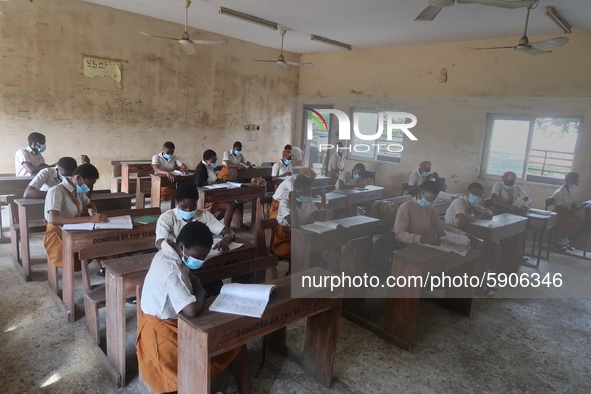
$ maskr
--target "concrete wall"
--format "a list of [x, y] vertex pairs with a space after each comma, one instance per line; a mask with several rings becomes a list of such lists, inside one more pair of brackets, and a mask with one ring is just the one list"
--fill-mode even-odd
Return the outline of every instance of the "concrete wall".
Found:
[[[172, 140], [177, 146], [177, 154], [190, 166], [196, 165], [205, 149], [212, 148], [220, 154], [238, 140], [243, 141], [245, 154], [252, 162], [259, 163], [277, 155], [288, 141], [291, 122], [291, 98], [297, 95], [298, 72], [296, 68], [280, 69], [273, 64], [255, 63], [254, 59], [275, 58], [278, 54], [276, 50], [229, 38], [229, 44], [217, 46], [196, 46], [197, 57], [184, 56], [179, 43], [140, 35], [138, 29], [156, 35], [178, 37], [184, 28], [180, 25], [75, 0], [45, 0], [41, 1], [14, 1], [2, 5], [6, 15], [0, 16], [0, 130], [1, 138], [0, 173], [14, 172], [14, 151], [27, 145], [27, 135], [34, 130], [47, 136], [46, 160], [53, 163], [61, 156], [89, 155], [101, 174], [99, 188], [108, 188], [111, 159], [148, 159], [162, 148], [163, 141]], [[122, 61], [123, 89], [118, 89], [114, 80], [102, 77], [88, 78], [82, 74], [82, 53]], [[219, 35], [190, 29], [193, 38], [198, 34], [200, 39], [221, 39]], [[259, 124], [260, 131], [245, 132], [244, 124]], [[299, 61], [299, 55], [287, 54], [288, 60]]]
[[[418, 125], [412, 129], [418, 139], [415, 143], [406, 139], [400, 165], [384, 164], [371, 161], [364, 162], [367, 168], [378, 170], [377, 182], [387, 187], [389, 195], [398, 195], [401, 182], [408, 179], [408, 174], [416, 170], [420, 161], [431, 160], [433, 168], [446, 178], [451, 192], [463, 192], [469, 183], [477, 180], [483, 152], [487, 113], [552, 116], [578, 116], [584, 118], [578, 137], [573, 170], [582, 174], [582, 181], [577, 193], [579, 200], [591, 198], [591, 130], [588, 121], [591, 117], [591, 77], [587, 71], [591, 68], [591, 34], [571, 34], [569, 43], [550, 54], [532, 56], [511, 50], [475, 51], [464, 48], [510, 45], [519, 39], [510, 39], [390, 48], [302, 56], [302, 61], [313, 62], [316, 67], [300, 71], [299, 98], [293, 102], [293, 139], [302, 139], [302, 105], [307, 104], [331, 105], [349, 114], [351, 108], [391, 108], [412, 113], [418, 117]], [[539, 184], [529, 183], [524, 186], [533, 198], [535, 207], [543, 207], [544, 199], [557, 187]], [[448, 81], [442, 84], [439, 77], [441, 68], [447, 68]], [[494, 181], [482, 180], [489, 192]], [[336, 142], [338, 127], [334, 127], [331, 140]], [[348, 160], [347, 167], [352, 167], [355, 162]]]

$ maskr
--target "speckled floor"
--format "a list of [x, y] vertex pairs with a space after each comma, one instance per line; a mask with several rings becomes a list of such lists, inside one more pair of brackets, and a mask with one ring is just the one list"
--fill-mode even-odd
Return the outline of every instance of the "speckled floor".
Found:
[[[326, 389], [307, 376], [297, 363], [268, 351], [266, 364], [260, 376], [253, 380], [253, 393], [410, 393], [473, 392], [504, 393], [522, 392], [541, 393], [551, 392], [590, 393], [591, 386], [591, 299], [524, 299], [497, 298], [474, 300], [470, 318], [453, 313], [432, 302], [422, 300], [417, 326], [415, 346], [412, 351], [404, 351], [346, 320], [341, 319], [337, 352], [331, 389]], [[69, 325], [46, 294], [46, 270], [41, 236], [35, 235], [32, 243], [34, 280], [26, 284], [13, 266], [9, 243], [0, 244], [0, 393], [141, 393], [134, 370], [132, 357], [127, 361], [132, 378], [127, 388], [118, 389], [89, 347], [84, 336], [85, 325], [84, 317]], [[578, 276], [575, 286], [588, 285], [589, 269], [591, 262], [553, 253], [549, 262], [542, 261], [541, 272], [566, 270], [570, 276]], [[305, 322], [288, 327], [288, 344], [297, 351], [302, 349]], [[227, 371], [214, 380], [212, 392], [236, 393], [231, 374]], [[134, 350], [135, 313], [134, 307], [128, 305], [128, 355]], [[262, 344], [260, 340], [248, 345], [253, 372], [260, 364]], [[84, 309], [80, 290], [76, 295], [80, 310]], [[368, 303], [379, 309], [380, 302]], [[104, 323], [104, 310], [100, 316]]]

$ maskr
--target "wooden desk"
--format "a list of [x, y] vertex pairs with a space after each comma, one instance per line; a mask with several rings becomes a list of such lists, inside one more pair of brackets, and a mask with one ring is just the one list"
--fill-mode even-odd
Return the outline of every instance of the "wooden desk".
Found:
[[[326, 209], [334, 211], [344, 209], [347, 207], [347, 196], [337, 193], [333, 192], [325, 193], [326, 199]], [[320, 209], [321, 199], [319, 198], [315, 198], [314, 201], [318, 208]]]
[[[452, 252], [445, 252], [419, 245], [413, 245], [406, 248], [393, 252], [393, 258], [391, 275], [397, 277], [405, 277], [420, 276], [425, 278], [429, 272], [431, 276], [446, 272], [450, 277], [468, 275], [468, 277], [476, 274], [481, 250], [473, 248], [464, 257]], [[414, 336], [420, 298], [422, 289], [411, 284], [406, 287], [389, 287], [385, 324], [383, 335], [379, 335], [408, 350], [410, 349]], [[443, 301], [443, 306], [468, 316], [470, 313], [474, 288], [470, 286], [460, 287], [451, 286], [446, 289]]]
[[438, 197], [433, 203], [431, 206], [437, 213], [439, 216], [443, 216], [446, 214], [447, 210], [453, 201], [455, 199], [440, 198]]
[[[53, 283], [49, 283], [50, 294], [58, 306], [65, 314], [69, 322], [74, 322], [76, 319], [75, 312], [74, 289], [74, 262], [76, 253], [82, 248], [94, 246], [100, 244], [105, 246], [105, 252], [108, 256], [108, 246], [112, 243], [122, 243], [147, 237], [153, 238], [155, 243], [155, 236], [156, 222], [145, 224], [140, 224], [133, 222], [134, 228], [130, 230], [103, 230], [81, 231], [62, 230], [63, 254], [62, 287], [62, 297], [60, 298], [57, 286], [57, 280]], [[133, 217], [145, 215], [147, 210], [129, 210], [136, 212], [120, 211], [124, 214], [129, 214]], [[127, 250], [124, 252], [135, 252], [138, 250]]]
[[251, 215], [251, 227], [254, 231], [255, 228], [257, 207], [257, 199], [265, 197], [266, 186], [249, 184], [249, 186], [236, 188], [225, 188], [209, 189], [205, 187], [198, 187], [199, 199], [197, 209], [205, 209], [205, 204], [209, 203], [229, 201], [248, 202], [252, 202]]
[[[22, 274], [26, 282], [30, 280], [31, 271], [30, 264], [30, 236], [29, 227], [36, 224], [44, 219], [44, 199], [18, 199], [14, 201], [18, 206], [18, 212], [20, 228], [20, 238], [21, 262], [16, 262], [17, 269]], [[111, 211], [127, 209], [131, 209], [131, 202], [132, 196], [124, 193], [98, 193], [89, 198], [96, 206], [99, 212]], [[18, 240], [10, 240], [14, 243]]]
[[[534, 237], [530, 255], [534, 257], [534, 251], [537, 240], [537, 235], [540, 231], [539, 245], [538, 247], [537, 260], [535, 265], [524, 263], [522, 263], [523, 265], [538, 269], [540, 261], [544, 238], [544, 234], [547, 230], [551, 230], [556, 224], [557, 216], [557, 212], [543, 211], [548, 214], [532, 212], [528, 212], [526, 216], [528, 219], [526, 231], [534, 231]], [[546, 259], [549, 259], [550, 250], [552, 246], [551, 237], [549, 237]], [[527, 237], [524, 238], [522, 253], [525, 254], [525, 242]]]
[[351, 239], [362, 237], [367, 235], [369, 228], [378, 224], [380, 219], [363, 216], [356, 216], [333, 221], [343, 223], [349, 228], [342, 228], [321, 234], [299, 228], [291, 228], [291, 266], [292, 274], [306, 270], [312, 267], [311, 260], [312, 253], [338, 248], [344, 245]]
[[342, 194], [347, 196], [347, 208], [349, 212], [352, 216], [356, 215], [356, 205], [372, 201], [383, 198], [384, 188], [379, 186], [370, 185], [366, 185], [365, 190], [347, 189], [341, 190], [337, 189], [333, 191], [336, 193]]
[[[189, 183], [190, 184], [194, 184], [194, 173], [190, 173], [183, 175], [174, 175], [175, 180], [172, 184], [166, 175], [156, 174], [150, 174], [151, 180], [151, 207], [161, 207], [161, 188], [164, 187], [173, 185], [177, 188], [179, 184]], [[172, 207], [174, 207], [174, 198], [172, 198]]]
[[493, 243], [506, 239], [512, 240], [509, 250], [503, 250], [503, 254], [504, 258], [499, 258], [499, 264], [494, 270], [505, 273], [516, 273], [521, 262], [521, 250], [527, 226], [528, 218], [509, 214], [502, 214], [494, 216], [491, 220], [478, 220], [469, 224], [467, 228], [467, 232], [485, 241], [481, 251], [480, 267], [478, 272], [479, 276], [491, 267], [491, 251]]
[[[6, 176], [2, 176], [0, 179], [0, 196], [14, 195], [20, 198], [22, 197], [26, 188], [29, 184], [33, 178], [33, 176], [26, 177]], [[2, 228], [2, 213], [1, 206], [6, 205], [4, 200], [4, 203], [0, 204], [0, 241], [3, 237], [1, 226]]]
[[[307, 319], [305, 341], [303, 356], [303, 366], [318, 381], [328, 388], [331, 382], [342, 301], [340, 292], [331, 293], [327, 290], [318, 290], [311, 294], [312, 298], [291, 298], [291, 279], [298, 280], [298, 274], [292, 274], [292, 277], [286, 277], [269, 282], [277, 286], [262, 317], [257, 318], [212, 312], [207, 309], [212, 300], [207, 302], [203, 313], [194, 318], [189, 318], [180, 313], [178, 323], [178, 341], [179, 353], [178, 390], [179, 394], [210, 393], [210, 363], [211, 357], [272, 333], [302, 319]], [[309, 272], [316, 275], [330, 274], [329, 272], [316, 267]]]
[[272, 167], [255, 167], [251, 168], [228, 168], [229, 174], [228, 180], [233, 181], [242, 181], [249, 182], [253, 178], [263, 178], [270, 182], [271, 178]]
[[121, 192], [126, 193], [130, 193], [130, 174], [141, 172], [148, 172], [152, 171], [152, 167], [151, 160], [139, 160], [137, 161], [121, 161]]
[[[139, 255], [104, 261], [106, 272], [106, 323], [107, 353], [106, 357], [102, 352], [94, 340], [89, 341], [95, 345], [95, 353], [101, 352], [97, 354], [110, 373], [117, 382], [119, 387], [126, 386], [126, 314], [126, 299], [135, 296], [136, 286], [143, 283], [152, 261], [155, 253]], [[242, 247], [214, 257], [206, 261], [202, 269], [192, 272], [198, 276], [215, 268], [224, 267], [240, 262], [254, 259], [256, 255], [256, 245], [243, 240], [236, 241], [244, 244]]]

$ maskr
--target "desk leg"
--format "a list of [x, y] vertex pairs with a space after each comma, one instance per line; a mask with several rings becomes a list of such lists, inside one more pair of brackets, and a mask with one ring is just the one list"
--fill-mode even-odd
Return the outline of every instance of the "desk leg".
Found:
[[292, 231], [291, 250], [291, 274], [303, 271], [310, 268], [311, 253], [311, 239], [307, 236], [302, 239], [298, 239], [294, 240], [294, 236]]
[[491, 261], [492, 245], [490, 238], [484, 239], [480, 256], [480, 260], [477, 272], [480, 278], [484, 272], [488, 271], [495, 262]]
[[30, 262], [30, 250], [29, 231], [27, 219], [27, 214], [25, 206], [19, 206], [18, 210], [19, 212], [19, 218], [21, 237], [21, 251], [22, 267], [24, 271], [25, 277], [25, 281], [29, 281], [31, 273]]
[[125, 165], [121, 165], [121, 192], [125, 193], [129, 193], [129, 166]]
[[256, 240], [256, 230], [257, 210], [257, 199], [253, 199], [252, 201], [251, 216], [251, 228]]
[[210, 359], [207, 333], [199, 332], [192, 328], [180, 318], [178, 324], [178, 342], [179, 346], [178, 361], [178, 394], [210, 393]]
[[152, 208], [155, 207], [160, 208], [161, 204], [161, 178], [159, 177], [151, 177], [151, 197], [150, 195], [151, 201], [150, 205]]
[[[521, 247], [524, 241], [525, 233], [524, 232], [505, 239], [501, 243], [503, 250], [498, 266], [498, 272], [510, 274], [511, 273], [517, 273], [522, 261]], [[481, 252], [484, 256], [485, 251]]]
[[[402, 347], [409, 350], [414, 337], [414, 331], [415, 331], [421, 292], [421, 287], [393, 287], [389, 289], [385, 320], [385, 330], [401, 340]], [[423, 275], [422, 268], [412, 262], [408, 262], [401, 258], [394, 258], [391, 276], [400, 277], [419, 276]]]
[[62, 274], [62, 295], [66, 310], [67, 318], [69, 322], [75, 322], [74, 282], [74, 251], [71, 246], [71, 238], [64, 230], [62, 233], [62, 243], [63, 241], [62, 254], [63, 265]]
[[126, 312], [125, 289], [125, 284], [122, 276], [116, 277], [107, 271], [105, 283], [106, 289], [106, 326], [107, 348], [107, 356], [119, 375], [117, 381], [118, 387], [125, 387], [126, 370], [125, 343], [126, 325], [125, 310]]
[[305, 341], [303, 356], [303, 365], [315, 378], [319, 382], [328, 388], [332, 379], [332, 373], [337, 340], [339, 323], [341, 312], [341, 306], [339, 305], [324, 312], [311, 316], [307, 319]]
[[544, 239], [545, 229], [542, 229], [540, 236], [539, 244], [538, 249], [537, 260], [536, 264], [536, 268], [539, 268], [540, 261], [542, 252]]

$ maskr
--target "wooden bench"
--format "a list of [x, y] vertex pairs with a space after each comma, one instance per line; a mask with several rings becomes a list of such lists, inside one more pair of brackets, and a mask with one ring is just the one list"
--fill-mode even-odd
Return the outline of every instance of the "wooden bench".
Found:
[[1, 228], [2, 226], [2, 206], [7, 206], [6, 196], [13, 195], [17, 198], [22, 198], [25, 190], [33, 178], [33, 176], [25, 177], [17, 177], [13, 174], [4, 174], [0, 176], [0, 240], [2, 240], [3, 236]]
[[23, 227], [26, 227], [27, 237], [27, 246], [26, 265], [21, 255], [20, 250], [22, 249], [24, 254], [25, 252], [23, 247], [18, 244], [22, 243], [21, 234], [21, 224], [19, 222], [18, 206], [14, 195], [5, 196], [9, 210], [11, 245], [11, 251], [15, 265], [28, 282], [30, 274], [28, 247], [28, 233], [44, 233], [46, 226], [43, 219], [39, 218], [26, 223], [22, 224]]

